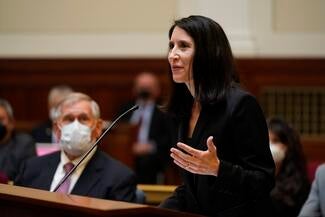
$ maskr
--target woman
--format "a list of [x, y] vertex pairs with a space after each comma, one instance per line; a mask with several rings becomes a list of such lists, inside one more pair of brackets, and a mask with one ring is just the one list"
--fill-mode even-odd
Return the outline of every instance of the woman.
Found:
[[271, 198], [278, 217], [296, 217], [298, 214], [309, 193], [310, 185], [308, 178], [306, 166], [306, 161], [303, 153], [302, 146], [298, 133], [284, 121], [278, 118], [273, 118], [268, 121], [270, 143], [270, 147], [276, 166], [276, 180], [274, 189], [271, 192]]
[[178, 129], [177, 147], [171, 148], [171, 156], [176, 164], [182, 169], [184, 184], [178, 187], [172, 196], [162, 203], [161, 207], [212, 216], [268, 216], [270, 201], [269, 194], [274, 184], [274, 165], [269, 148], [267, 125], [261, 110], [254, 97], [240, 89], [235, 83], [236, 79], [234, 61], [229, 43], [223, 30], [214, 20], [201, 16], [191, 16], [175, 21], [169, 32], [169, 48], [168, 59], [171, 69], [174, 88], [166, 110], [176, 118]]

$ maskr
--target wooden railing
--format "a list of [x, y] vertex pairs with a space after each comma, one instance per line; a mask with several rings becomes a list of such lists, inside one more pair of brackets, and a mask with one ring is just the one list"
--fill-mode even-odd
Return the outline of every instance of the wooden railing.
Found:
[[22, 187], [0, 184], [0, 211], [2, 217], [40, 217], [44, 216], [51, 217], [55, 217], [59, 216], [66, 217], [88, 217], [104, 216], [127, 217], [149, 217], [154, 216], [161, 217], [166, 216], [170, 217], [187, 216], [199, 217], [200, 216], [188, 213], [184, 213], [171, 210], [163, 209], [151, 206], [131, 203], [108, 200], [98, 199], [89, 197], [73, 195], [69, 195]]

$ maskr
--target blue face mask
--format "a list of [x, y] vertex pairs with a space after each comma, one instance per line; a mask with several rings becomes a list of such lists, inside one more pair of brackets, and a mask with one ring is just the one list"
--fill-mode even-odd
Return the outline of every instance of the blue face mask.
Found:
[[75, 156], [79, 156], [83, 154], [87, 151], [88, 151], [92, 144], [91, 133], [92, 133], [92, 129], [86, 125], [82, 124], [77, 120], [75, 120], [75, 121], [69, 124], [65, 125], [61, 128], [61, 133], [60, 144], [63, 150], [69, 154]]

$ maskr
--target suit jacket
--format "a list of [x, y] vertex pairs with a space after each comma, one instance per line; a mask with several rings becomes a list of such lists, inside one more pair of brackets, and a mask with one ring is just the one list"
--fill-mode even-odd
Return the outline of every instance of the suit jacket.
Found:
[[[97, 150], [86, 166], [71, 192], [71, 194], [94, 197], [98, 198], [123, 201], [131, 202], [135, 201], [136, 184], [134, 174], [128, 168], [99, 150]], [[17, 185], [45, 190], [49, 190], [56, 170], [60, 160], [60, 151], [40, 157], [33, 158], [27, 161], [21, 169], [20, 174], [15, 183]]]
[[19, 171], [19, 169], [22, 164], [25, 160], [34, 156], [36, 156], [36, 152], [34, 140], [28, 134], [22, 133], [13, 132], [12, 136], [9, 141], [4, 144], [0, 144], [0, 171], [2, 171], [9, 179], [10, 180], [15, 180], [16, 177]]
[[180, 122], [178, 133], [178, 140], [187, 143], [195, 149], [203, 150], [207, 150], [206, 140], [209, 136], [213, 136], [213, 141], [217, 148], [217, 154], [220, 160], [218, 176], [198, 175], [182, 170], [184, 184], [178, 187], [175, 191], [173, 195], [159, 206], [169, 208], [211, 216], [235, 217], [242, 216], [269, 216], [271, 211], [269, 194], [274, 185], [274, 163], [269, 149], [268, 132], [266, 122], [262, 112], [254, 97], [243, 91], [238, 88], [232, 88], [227, 94], [224, 100], [214, 105], [203, 107], [191, 138], [187, 138], [188, 126], [188, 119], [182, 120]]
[[325, 164], [323, 164], [317, 168], [316, 173], [315, 179], [313, 182], [311, 190], [307, 200], [306, 201], [302, 208], [298, 217], [324, 217], [325, 215]]

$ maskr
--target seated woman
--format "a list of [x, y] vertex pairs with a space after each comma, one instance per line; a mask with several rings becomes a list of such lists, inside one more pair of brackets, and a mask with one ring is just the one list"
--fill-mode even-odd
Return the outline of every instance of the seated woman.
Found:
[[303, 204], [307, 198], [310, 187], [310, 185], [307, 174], [306, 162], [298, 133], [284, 121], [278, 118], [271, 118], [268, 122], [270, 145], [271, 152], [276, 166], [276, 182], [275, 186], [271, 192], [271, 196], [274, 208], [278, 217], [284, 216], [286, 217], [297, 216]]

